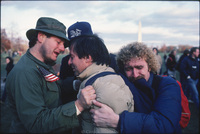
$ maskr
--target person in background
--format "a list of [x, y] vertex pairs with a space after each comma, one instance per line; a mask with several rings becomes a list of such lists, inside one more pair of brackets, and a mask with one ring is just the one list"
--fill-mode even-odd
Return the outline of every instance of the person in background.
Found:
[[157, 53], [159, 53], [158, 49], [154, 47], [153, 49], [152, 49], [155, 54], [157, 59], [160, 64], [160, 68], [158, 69], [157, 74], [161, 74], [162, 72], [162, 59], [160, 55]]
[[163, 58], [164, 60], [163, 59], [165, 67], [165, 72], [164, 70], [163, 75], [167, 75], [167, 65], [166, 64], [168, 55], [167, 57], [167, 55], [165, 50]]
[[183, 59], [187, 56], [189, 56], [189, 50], [185, 49], [187, 50], [184, 50], [183, 54], [181, 56], [178, 61], [176, 66], [176, 70], [179, 71], [180, 77], [180, 81], [185, 95], [190, 94], [188, 93], [189, 91], [186, 87], [186, 79], [184, 77], [183, 72], [182, 74], [180, 70], [181, 66], [180, 65]]
[[[114, 73], [114, 69], [109, 67], [110, 61], [110, 56], [106, 47], [102, 39], [95, 35], [91, 35], [89, 36], [80, 36], [74, 39], [70, 43], [70, 58], [67, 64], [71, 65], [74, 71], [77, 78], [82, 81], [79, 90], [79, 94], [93, 75], [97, 75], [103, 72], [110, 72]], [[128, 112], [133, 112], [134, 106], [133, 96], [130, 90], [123, 80], [119, 75], [115, 74], [103, 76], [96, 79], [92, 85], [95, 90], [96, 94], [96, 99], [101, 102], [109, 106], [118, 114], [119, 114], [125, 110], [130, 111]], [[96, 127], [93, 123], [88, 109], [81, 113], [80, 117], [80, 121], [83, 133], [119, 133], [115, 128], [105, 127]], [[95, 109], [99, 109], [96, 106]]]
[[[10, 72], [13, 68], [14, 66], [14, 62], [12, 58], [8, 56], [7, 58], [6, 56], [6, 69], [5, 67], [6, 71], [6, 76], [7, 77]], [[5, 102], [7, 96], [6, 89], [7, 88], [4, 88], [4, 92], [3, 90], [1, 101], [4, 102]], [[4, 78], [3, 82], [6, 82], [6, 77], [5, 80]]]
[[[91, 109], [92, 117], [95, 124], [100, 127], [108, 127], [117, 128], [120, 133], [181, 133], [181, 128], [179, 123], [181, 116], [181, 98], [180, 87], [174, 79], [170, 77], [160, 77], [162, 78], [159, 83], [157, 78], [161, 76], [154, 74], [158, 71], [159, 64], [152, 50], [148, 48], [145, 44], [136, 42], [127, 45], [123, 47], [117, 55], [117, 62], [120, 70], [124, 70], [125, 75], [124, 79], [126, 83], [129, 87], [132, 92], [134, 96], [134, 112], [123, 111], [121, 114], [117, 114], [108, 106], [95, 100], [94, 99], [93, 104], [99, 107], [99, 109]], [[136, 88], [130, 88], [130, 87], [135, 85]], [[127, 76], [128, 80], [125, 79]]]
[[166, 61], [167, 57], [166, 50], [164, 53], [163, 59], [164, 57], [164, 63]]
[[29, 48], [25, 54], [21, 58], [9, 74], [6, 81], [6, 89], [8, 94], [7, 99], [8, 114], [7, 120], [11, 120], [10, 133], [61, 133], [66, 131], [72, 128], [79, 126], [78, 115], [85, 109], [89, 108], [92, 104], [91, 101], [96, 98], [95, 91], [91, 86], [84, 88], [80, 94], [78, 99], [63, 105], [61, 104], [59, 78], [55, 75], [52, 66], [54, 65], [59, 54], [64, 51], [65, 47], [69, 46], [69, 42], [66, 36], [66, 28], [64, 24], [59, 21], [53, 18], [46, 17], [42, 17], [38, 19], [35, 29], [30, 29], [25, 33], [29, 41]]
[[176, 70], [180, 72], [180, 65], [182, 60], [187, 56], [189, 56], [190, 52], [187, 48], [186, 50], [184, 50], [183, 54], [181, 56], [178, 61], [176, 66]]
[[[199, 54], [199, 48], [197, 47], [192, 47], [190, 51], [190, 55], [184, 58], [181, 63], [180, 66], [180, 71], [183, 75], [186, 80], [186, 86], [190, 91], [190, 93], [185, 96], [189, 97], [189, 95], [190, 94], [192, 95], [192, 100], [196, 105], [196, 106], [199, 110], [199, 95], [197, 87], [197, 84], [199, 80], [199, 62], [197, 58], [198, 58]], [[189, 99], [191, 98], [189, 98], [187, 98]]]
[[14, 66], [14, 60], [10, 57], [6, 57], [6, 65], [7, 63], [6, 67], [7, 77], [8, 75], [13, 68]]
[[172, 77], [176, 78], [176, 69], [175, 68], [177, 63], [176, 58], [176, 50], [172, 50], [169, 55], [166, 63], [167, 69], [167, 74]]

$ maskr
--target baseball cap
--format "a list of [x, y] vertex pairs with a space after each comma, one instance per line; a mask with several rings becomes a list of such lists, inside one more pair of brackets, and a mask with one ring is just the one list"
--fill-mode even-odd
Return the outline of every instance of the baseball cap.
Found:
[[67, 31], [69, 40], [71, 40], [75, 38], [76, 37], [83, 35], [93, 35], [92, 29], [90, 24], [88, 22], [84, 22], [85, 21], [81, 22], [77, 22], [70, 26]]

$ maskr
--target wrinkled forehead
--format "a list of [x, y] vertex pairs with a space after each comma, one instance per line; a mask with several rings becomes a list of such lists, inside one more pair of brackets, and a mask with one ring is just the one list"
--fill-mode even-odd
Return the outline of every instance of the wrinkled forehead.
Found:
[[130, 66], [138, 65], [147, 64], [146, 60], [144, 58], [138, 57], [134, 57], [132, 58], [124, 63], [126, 64], [124, 65], [130, 65], [128, 66], [132, 65]]

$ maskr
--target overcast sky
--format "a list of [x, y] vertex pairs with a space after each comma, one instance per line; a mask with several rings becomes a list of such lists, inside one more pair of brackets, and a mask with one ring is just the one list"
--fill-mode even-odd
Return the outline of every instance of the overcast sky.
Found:
[[141, 1], [143, 2], [135, 1], [1, 1], [1, 28], [5, 28], [9, 36], [11, 35], [11, 31], [16, 35], [28, 41], [25, 35], [27, 30], [35, 27], [39, 17], [52, 17], [57, 19], [67, 26], [67, 28], [74, 23], [78, 21], [87, 21], [91, 24], [93, 31], [99, 35], [104, 41], [110, 52], [116, 52], [123, 46], [127, 44], [138, 40], [139, 21], [141, 21], [142, 27], [142, 41], [150, 46], [158, 47], [164, 44], [171, 45], [187, 44], [193, 46], [199, 46], [199, 1], [176, 1], [178, 2], [170, 1]]

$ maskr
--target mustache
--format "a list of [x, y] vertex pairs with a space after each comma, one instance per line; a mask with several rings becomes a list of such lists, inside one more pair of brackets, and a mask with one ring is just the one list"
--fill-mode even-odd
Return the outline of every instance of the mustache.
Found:
[[139, 79], [144, 78], [144, 75], [141, 75], [135, 78], [136, 77], [129, 77], [129, 79], [132, 83], [133, 82]]

